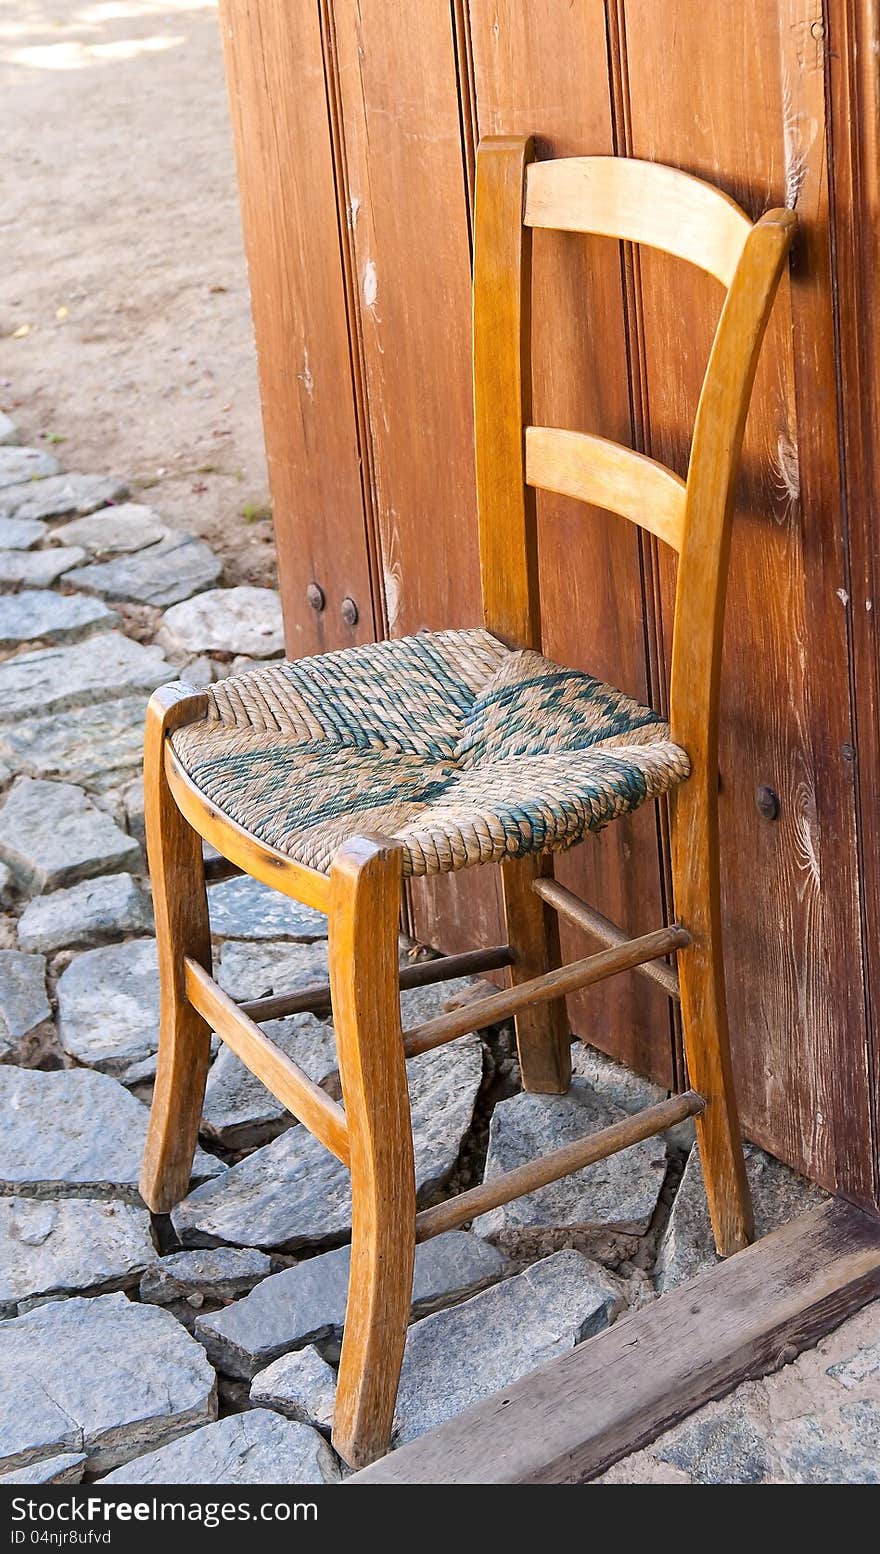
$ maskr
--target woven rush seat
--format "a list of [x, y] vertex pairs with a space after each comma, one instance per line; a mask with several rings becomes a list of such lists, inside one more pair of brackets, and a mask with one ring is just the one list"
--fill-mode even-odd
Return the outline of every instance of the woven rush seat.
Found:
[[404, 876], [442, 873], [515, 855], [562, 850], [689, 776], [688, 754], [670, 740], [668, 727], [659, 715], [585, 673], [563, 668], [533, 651], [511, 651], [489, 632], [477, 629], [429, 633], [271, 665], [219, 682], [208, 689], [208, 715], [173, 734], [173, 748], [191, 780], [211, 803], [248, 832], [302, 864], [327, 873], [338, 846], [355, 833], [381, 833], [402, 843]]

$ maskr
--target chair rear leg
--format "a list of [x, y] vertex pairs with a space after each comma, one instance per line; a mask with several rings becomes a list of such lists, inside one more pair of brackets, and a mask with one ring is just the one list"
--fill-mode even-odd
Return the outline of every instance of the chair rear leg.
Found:
[[201, 715], [204, 698], [183, 695], [178, 687], [163, 687], [153, 695], [148, 706], [144, 758], [145, 818], [158, 950], [161, 1003], [158, 1067], [140, 1181], [141, 1196], [154, 1212], [168, 1212], [188, 1192], [199, 1127], [210, 1054], [210, 1028], [187, 1000], [184, 984], [184, 956], [190, 956], [211, 971], [210, 933], [200, 837], [183, 818], [168, 789], [164, 771], [164, 744], [167, 733]]
[[333, 1424], [333, 1444], [352, 1467], [363, 1467], [388, 1450], [411, 1303], [415, 1244], [416, 1195], [410, 1111], [400, 1018], [397, 945], [401, 874], [399, 849], [379, 839], [355, 838], [339, 851], [334, 862], [329, 934], [330, 982], [341, 1079], [350, 1139], [352, 1188], [352, 1250], [348, 1302]]
[[684, 1043], [690, 1084], [706, 1098], [706, 1110], [696, 1118], [697, 1136], [711, 1222], [718, 1254], [724, 1257], [742, 1249], [754, 1239], [754, 1226], [750, 1192], [746, 1176], [729, 1041], [722, 944], [717, 797], [715, 786], [692, 778], [670, 797], [673, 886], [676, 916], [691, 935], [691, 946], [677, 953]]
[[[517, 957], [511, 969], [512, 983], [517, 985], [560, 966], [558, 923], [555, 912], [532, 891], [532, 881], [549, 871], [549, 861], [534, 854], [505, 859], [500, 866], [507, 938]], [[516, 1038], [523, 1089], [527, 1091], [554, 1094], [567, 1092], [571, 1078], [571, 1037], [565, 999], [560, 999], [525, 1009], [515, 1017]]]

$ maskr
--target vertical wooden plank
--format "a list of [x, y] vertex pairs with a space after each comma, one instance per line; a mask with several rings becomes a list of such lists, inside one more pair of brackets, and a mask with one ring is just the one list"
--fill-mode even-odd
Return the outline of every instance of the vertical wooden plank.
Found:
[[[535, 134], [539, 156], [613, 152], [614, 141], [603, 0], [539, 0], [527, 6], [514, 0], [469, 0], [479, 134]], [[633, 442], [620, 250], [616, 244], [565, 234], [535, 232], [533, 264], [534, 413], [536, 422], [596, 432], [629, 444]], [[538, 500], [544, 650], [551, 656], [604, 677], [643, 701], [649, 695], [639, 533], [623, 520], [543, 492]], [[556, 861], [556, 876], [635, 934], [658, 926], [663, 916], [655, 806], [649, 806]], [[668, 1085], [673, 1075], [668, 1003], [657, 989], [637, 978], [620, 978], [569, 1001], [574, 1028], [592, 1042]], [[591, 943], [566, 925], [562, 952], [567, 959], [588, 953]]]
[[[335, 0], [331, 7], [345, 173], [344, 199], [351, 225], [357, 316], [369, 427], [373, 496], [380, 538], [387, 629], [393, 637], [426, 629], [478, 625], [481, 620], [473, 451], [471, 368], [470, 174], [472, 151], [463, 135], [458, 93], [468, 69], [465, 45], [455, 26], [456, 8], [444, 0], [423, 0], [416, 27], [410, 12], [389, 0]], [[496, 871], [469, 871], [466, 875], [413, 883], [414, 928], [419, 937], [453, 951], [498, 939]]]
[[[370, 574], [332, 152], [318, 6], [278, 0], [221, 0], [220, 8], [251, 294], [288, 653], [296, 657], [374, 638]], [[326, 598], [325, 608], [319, 613], [306, 602], [309, 583], [318, 583]], [[344, 622], [340, 607], [346, 597], [356, 600], [360, 616], [354, 628]]]
[[457, 60], [449, 0], [424, 0], [416, 28], [405, 10], [387, 0], [334, 0], [334, 14], [349, 208], [357, 260], [358, 297], [389, 628], [392, 635], [473, 623], [479, 618], [470, 371], [470, 275], [468, 196], [458, 108]]
[[[669, 8], [654, 0], [627, 0], [624, 8], [633, 154], [683, 167], [724, 187], [754, 216], [773, 204], [796, 204], [801, 223], [790, 289], [783, 288], [763, 358], [750, 418], [732, 558], [722, 702], [721, 815], [728, 980], [735, 1066], [746, 1132], [818, 1180], [867, 1202], [872, 1194], [867, 1058], [863, 998], [854, 959], [860, 932], [848, 659], [846, 565], [841, 504], [825, 153], [820, 0], [750, 0], [735, 30], [723, 0], [683, 0]], [[721, 297], [710, 281], [657, 254], [642, 255], [641, 274], [651, 452], [683, 471], [698, 387]], [[761, 819], [754, 797], [762, 786], [780, 795], [779, 819]]]
[[825, 48], [830, 156], [829, 198], [834, 234], [834, 278], [842, 428], [841, 453], [844, 469], [851, 605], [856, 778], [859, 792], [860, 878], [862, 885], [863, 960], [871, 1055], [871, 1089], [874, 1101], [875, 1189], [880, 1202], [880, 1084], [880, 944], [876, 930], [880, 900], [880, 684], [880, 636], [877, 625], [880, 602], [880, 545], [877, 538], [880, 509], [880, 107], [880, 73], [876, 67], [880, 43], [880, 14], [876, 0], [828, 0], [825, 9]]

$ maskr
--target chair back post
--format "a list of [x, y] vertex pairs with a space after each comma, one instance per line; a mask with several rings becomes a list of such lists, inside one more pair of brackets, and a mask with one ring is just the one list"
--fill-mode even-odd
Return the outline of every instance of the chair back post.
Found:
[[[737, 204], [721, 191], [679, 170], [630, 158], [578, 157], [537, 162], [531, 138], [493, 137], [481, 141], [477, 158], [474, 276], [474, 387], [477, 488], [484, 618], [486, 626], [511, 646], [541, 648], [541, 622], [535, 488], [552, 490], [616, 512], [661, 538], [679, 552], [670, 683], [670, 737], [689, 751], [695, 772], [717, 768], [718, 704], [722, 639], [733, 505], [745, 424], [760, 349], [796, 220], [793, 212], [773, 209], [753, 225]], [[714, 276], [727, 290], [699, 399], [686, 484], [658, 462], [592, 434], [531, 426], [531, 234], [534, 227], [593, 234], [652, 246], [676, 255]]]
[[717, 770], [718, 716], [722, 644], [734, 501], [745, 426], [760, 351], [796, 219], [793, 212], [783, 209], [769, 211], [749, 230], [722, 309], [702, 387], [694, 427], [687, 480], [683, 530], [676, 589], [669, 696], [671, 738], [688, 750], [695, 773], [704, 763], [714, 778]]
[[476, 473], [483, 614], [486, 627], [512, 648], [540, 648], [541, 638], [535, 491], [524, 480], [524, 428], [531, 419], [531, 231], [523, 222], [525, 172], [535, 155], [532, 139], [518, 137], [494, 137], [482, 143], [477, 157], [473, 298], [473, 353]]

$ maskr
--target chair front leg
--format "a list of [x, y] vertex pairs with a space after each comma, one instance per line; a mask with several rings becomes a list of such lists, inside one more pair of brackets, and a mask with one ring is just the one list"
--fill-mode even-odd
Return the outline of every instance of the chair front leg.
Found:
[[754, 1223], [735, 1094], [728, 1025], [722, 948], [717, 780], [697, 773], [670, 796], [672, 870], [675, 915], [691, 935], [691, 945], [677, 953], [683, 1031], [689, 1083], [706, 1098], [706, 1110], [695, 1121], [711, 1222], [718, 1254], [725, 1257], [743, 1249], [754, 1238]]
[[329, 960], [333, 1014], [351, 1153], [352, 1203], [352, 1250], [348, 1302], [334, 1416], [333, 1444], [352, 1468], [366, 1466], [389, 1447], [412, 1295], [416, 1200], [412, 1131], [400, 1018], [397, 947], [400, 904], [401, 869], [399, 849], [383, 839], [352, 838], [333, 860], [329, 929]]
[[210, 1057], [210, 1028], [187, 1000], [184, 983], [184, 956], [190, 956], [211, 971], [211, 947], [201, 839], [182, 816], [168, 788], [164, 768], [165, 739], [172, 730], [203, 715], [205, 698], [169, 685], [155, 692], [149, 703], [145, 735], [144, 777], [147, 848], [152, 887], [159, 966], [161, 1003], [158, 1067], [140, 1181], [141, 1196], [154, 1212], [168, 1212], [188, 1193]]

